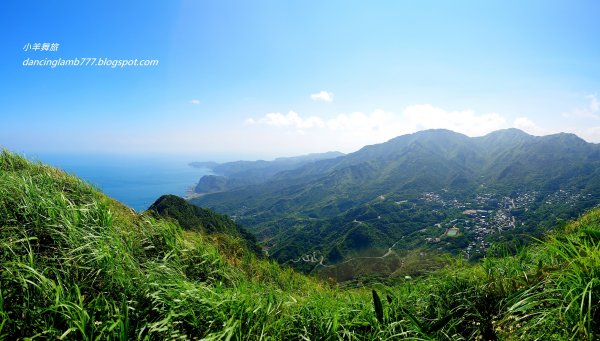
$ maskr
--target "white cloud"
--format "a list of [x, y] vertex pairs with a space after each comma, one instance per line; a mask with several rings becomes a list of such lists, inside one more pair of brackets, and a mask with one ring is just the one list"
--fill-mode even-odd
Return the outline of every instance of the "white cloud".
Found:
[[477, 115], [473, 110], [449, 111], [426, 104], [420, 105], [413, 105], [406, 108], [403, 113], [404, 118], [409, 125], [416, 131], [426, 129], [433, 129], [442, 128], [451, 130], [465, 134], [469, 136], [481, 136], [493, 131], [507, 127], [506, 121], [503, 117], [496, 113], [488, 113]]
[[600, 126], [593, 126], [591, 127], [580, 129], [575, 130], [575, 134], [587, 141], [590, 142], [596, 143], [600, 143]]
[[596, 94], [584, 96], [586, 103], [567, 112], [562, 113], [562, 117], [567, 118], [567, 119], [559, 129], [561, 131], [574, 133], [587, 141], [596, 143], [600, 143], [600, 127], [598, 121], [600, 121], [600, 102]]
[[540, 136], [549, 134], [552, 132], [547, 129], [541, 127], [536, 124], [530, 119], [526, 117], [517, 117], [513, 123], [513, 127], [520, 129], [530, 134]]
[[584, 97], [590, 101], [586, 106], [576, 108], [569, 112], [563, 113], [562, 116], [566, 118], [585, 118], [597, 120], [600, 120], [600, 102], [595, 94], [589, 95]]
[[247, 119], [246, 123], [274, 130], [260, 136], [278, 136], [277, 140], [281, 146], [286, 146], [290, 148], [300, 148], [307, 151], [336, 149], [345, 152], [352, 152], [366, 145], [384, 142], [394, 137], [426, 129], [445, 128], [471, 136], [480, 136], [509, 126], [505, 118], [495, 113], [478, 114], [472, 110], [450, 111], [427, 104], [409, 106], [400, 112], [396, 113], [379, 109], [371, 112], [357, 112], [343, 113], [332, 116], [313, 116], [305, 117], [292, 110], [286, 114], [278, 113], [269, 113], [261, 117]]
[[355, 136], [360, 136], [364, 137], [370, 135], [382, 137], [388, 139], [400, 134], [406, 132], [405, 128], [397, 117], [392, 113], [378, 109], [370, 113], [355, 112], [347, 114], [343, 113], [325, 121], [324, 127], [329, 130], [335, 132], [342, 132], [349, 133]]
[[278, 113], [269, 113], [259, 118], [250, 118], [245, 121], [251, 124], [261, 124], [267, 126], [292, 129], [304, 134], [310, 129], [316, 134], [336, 136], [341, 139], [350, 138], [354, 141], [365, 144], [378, 143], [400, 135], [426, 129], [445, 128], [471, 136], [480, 136], [499, 129], [507, 127], [506, 119], [496, 113], [476, 114], [473, 110], [449, 111], [427, 104], [409, 106], [398, 114], [378, 109], [370, 113], [356, 112], [339, 114], [333, 117], [327, 118], [315, 116], [304, 117], [293, 111], [286, 114]]
[[311, 100], [316, 101], [332, 102], [334, 97], [333, 93], [325, 91], [321, 91], [317, 93], [315, 93], [310, 95]]
[[316, 116], [312, 116], [305, 118], [300, 117], [296, 112], [291, 111], [286, 115], [279, 113], [268, 113], [263, 117], [257, 120], [249, 119], [255, 122], [277, 127], [289, 127], [299, 129], [321, 128], [325, 126], [325, 124], [322, 119]]
[[192, 99], [190, 102], [191, 104], [196, 105], [200, 104], [201, 103], [200, 100], [196, 99]]
[[586, 98], [590, 100], [589, 106], [589, 110], [594, 113], [597, 113], [600, 109], [600, 100], [599, 102], [595, 94], [591, 95], [586, 96]]

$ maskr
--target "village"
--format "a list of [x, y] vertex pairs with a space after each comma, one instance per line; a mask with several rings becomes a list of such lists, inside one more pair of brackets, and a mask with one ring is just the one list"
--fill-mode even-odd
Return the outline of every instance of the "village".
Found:
[[[454, 210], [458, 213], [451, 220], [440, 222], [434, 225], [435, 230], [439, 231], [441, 235], [434, 237], [426, 237], [425, 242], [432, 244], [440, 244], [439, 250], [444, 244], [451, 245], [445, 237], [451, 238], [464, 235], [468, 236], [469, 242], [464, 251], [465, 258], [469, 258], [474, 255], [483, 255], [490, 246], [488, 235], [499, 234], [524, 224], [518, 217], [528, 210], [539, 199], [540, 193], [536, 191], [530, 191], [508, 196], [498, 197], [492, 193], [479, 193], [471, 200], [462, 202], [454, 198], [450, 199], [444, 199], [444, 195], [433, 192], [422, 193], [421, 200], [431, 203], [440, 204], [447, 210]], [[554, 202], [573, 203], [583, 195], [565, 190], [560, 190], [544, 197], [544, 203], [550, 204]]]

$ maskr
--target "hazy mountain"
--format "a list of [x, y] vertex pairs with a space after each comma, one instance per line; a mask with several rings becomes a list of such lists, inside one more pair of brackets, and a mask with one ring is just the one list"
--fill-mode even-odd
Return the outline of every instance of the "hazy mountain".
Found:
[[[517, 129], [508, 129], [473, 138], [447, 130], [431, 130], [400, 136], [382, 144], [368, 146], [348, 155], [309, 163], [296, 168], [279, 172], [262, 184], [247, 186], [194, 199], [192, 203], [208, 207], [231, 215], [254, 233], [270, 247], [272, 255], [285, 262], [313, 252], [333, 263], [357, 255], [383, 255], [392, 244], [397, 249], [422, 248], [466, 252], [471, 256], [479, 256], [485, 252], [489, 241], [499, 239], [522, 239], [521, 233], [536, 234], [560, 219], [570, 218], [600, 202], [600, 146], [586, 142], [572, 134], [560, 134], [538, 137], [529, 135]], [[447, 239], [447, 229], [456, 225], [460, 233]], [[482, 210], [490, 212], [467, 214], [464, 210]]]
[[218, 192], [243, 186], [261, 183], [269, 179], [274, 175], [282, 171], [291, 170], [316, 161], [335, 158], [345, 154], [338, 152], [327, 152], [325, 153], [317, 153], [294, 157], [288, 157], [278, 158], [272, 161], [266, 161], [262, 160], [254, 161], [238, 161], [219, 164], [215, 162], [194, 162], [190, 163], [191, 166], [210, 169], [216, 175], [206, 175], [201, 178], [195, 188], [195, 193], [209, 193]]

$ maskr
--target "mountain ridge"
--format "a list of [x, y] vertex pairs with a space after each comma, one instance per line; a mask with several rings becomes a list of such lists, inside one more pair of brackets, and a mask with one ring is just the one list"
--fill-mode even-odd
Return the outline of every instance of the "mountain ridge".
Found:
[[206, 168], [216, 174], [207, 175], [203, 176], [198, 182], [194, 189], [194, 193], [201, 194], [214, 193], [237, 188], [245, 186], [259, 184], [268, 180], [274, 175], [280, 172], [296, 168], [319, 160], [335, 158], [345, 154], [331, 151], [323, 153], [315, 153], [292, 157], [280, 157], [270, 161], [261, 160], [253, 161], [236, 161], [224, 163], [218, 163], [210, 161], [206, 162], [191, 162], [190, 165], [194, 167]]

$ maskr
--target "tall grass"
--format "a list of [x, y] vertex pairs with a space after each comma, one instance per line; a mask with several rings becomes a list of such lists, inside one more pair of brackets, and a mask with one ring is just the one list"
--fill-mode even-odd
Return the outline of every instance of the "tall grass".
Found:
[[505, 315], [502, 322], [510, 332], [524, 337], [539, 338], [549, 334], [557, 338], [584, 340], [594, 340], [600, 338], [600, 251], [599, 224], [600, 212], [594, 211], [568, 227], [569, 231], [553, 235], [539, 249], [539, 253], [545, 260], [538, 270], [536, 283], [517, 292], [508, 299]]
[[372, 284], [370, 288], [349, 289], [302, 275], [240, 249], [240, 244], [226, 235], [209, 237], [196, 232], [184, 231], [174, 223], [135, 213], [80, 180], [53, 168], [31, 162], [5, 151], [0, 154], [0, 339], [157, 340], [169, 339], [248, 340], [363, 340], [408, 339], [420, 340], [461, 339], [599, 339], [599, 329], [599, 211], [592, 212], [534, 247], [525, 248], [515, 255], [487, 258], [473, 266], [457, 259], [444, 269], [413, 280], [400, 280], [392, 285]]

